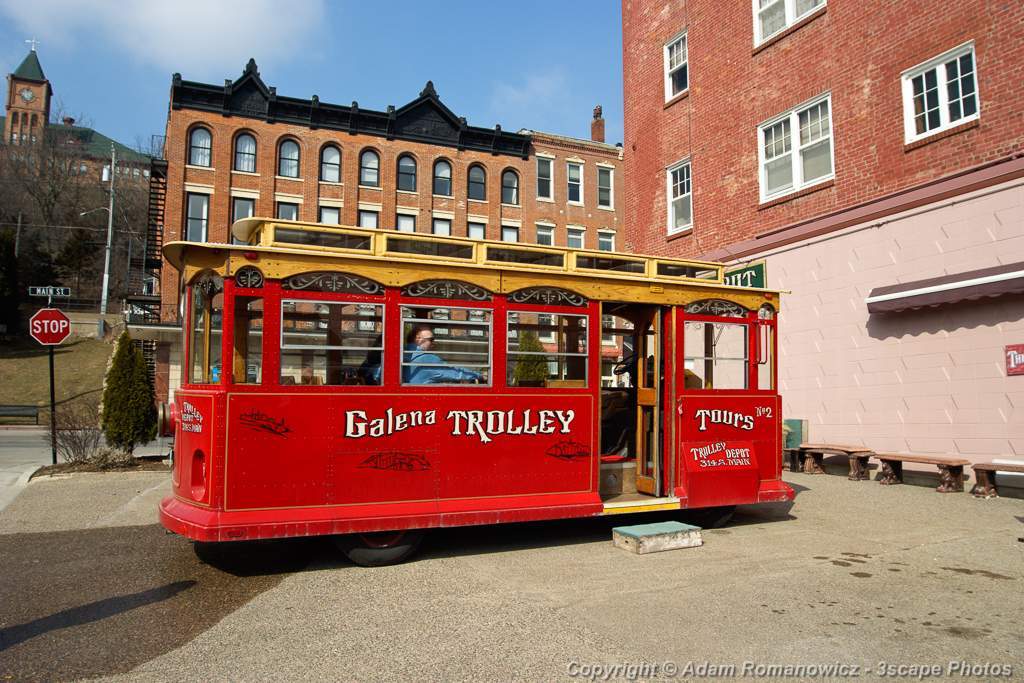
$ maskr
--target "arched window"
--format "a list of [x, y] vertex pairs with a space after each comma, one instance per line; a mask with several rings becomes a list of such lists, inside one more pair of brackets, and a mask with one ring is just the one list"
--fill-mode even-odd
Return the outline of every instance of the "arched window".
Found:
[[449, 162], [443, 159], [435, 162], [433, 172], [433, 194], [447, 196], [451, 196], [452, 192], [452, 169]]
[[211, 163], [212, 136], [206, 128], [197, 127], [191, 131], [189, 138], [189, 165], [209, 167]]
[[285, 140], [280, 144], [279, 151], [278, 175], [284, 177], [295, 178], [299, 178], [299, 167], [300, 153], [299, 146], [294, 140]]
[[416, 192], [416, 161], [411, 155], [403, 155], [398, 158], [397, 181], [397, 190]]
[[508, 169], [503, 172], [502, 177], [502, 203], [515, 205], [519, 205], [519, 179], [515, 171]]
[[478, 165], [474, 165], [469, 168], [468, 175], [468, 198], [473, 200], [486, 201], [486, 173], [483, 167]]
[[239, 171], [252, 173], [256, 173], [256, 140], [251, 134], [243, 133], [237, 137], [235, 141], [234, 170]]
[[359, 184], [372, 187], [379, 187], [379, 157], [377, 153], [372, 150], [364, 150], [360, 156], [360, 169]]
[[320, 180], [326, 182], [341, 183], [341, 152], [336, 146], [330, 145], [323, 148], [321, 152], [320, 169]]

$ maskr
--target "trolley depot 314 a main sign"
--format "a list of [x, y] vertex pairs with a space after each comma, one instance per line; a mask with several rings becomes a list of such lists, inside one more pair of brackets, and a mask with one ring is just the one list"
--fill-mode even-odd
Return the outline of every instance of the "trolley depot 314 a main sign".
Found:
[[186, 273], [184, 378], [175, 400], [175, 454], [171, 497], [161, 503], [161, 521], [167, 529], [203, 542], [321, 534], [335, 535], [349, 557], [362, 564], [379, 564], [404, 558], [429, 528], [692, 508], [715, 508], [717, 518], [736, 505], [793, 500], [794, 491], [781, 480], [781, 400], [776, 389], [777, 291], [724, 285], [719, 264], [255, 219], [245, 219], [233, 227], [240, 246], [173, 243], [164, 248], [168, 259]]

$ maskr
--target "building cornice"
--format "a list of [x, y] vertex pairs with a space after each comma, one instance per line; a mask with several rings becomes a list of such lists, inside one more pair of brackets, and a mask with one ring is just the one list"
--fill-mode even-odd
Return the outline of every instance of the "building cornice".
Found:
[[233, 81], [227, 79], [222, 86], [183, 80], [179, 73], [172, 77], [171, 110], [186, 109], [259, 120], [305, 126], [311, 129], [323, 129], [409, 141], [488, 153], [529, 158], [531, 136], [503, 131], [498, 124], [492, 129], [467, 125], [465, 117], [458, 117], [441, 102], [430, 81], [417, 98], [398, 109], [390, 105], [384, 112], [360, 108], [355, 100], [348, 106], [321, 102], [316, 94], [310, 99], [277, 96], [276, 88], [266, 86], [260, 77], [255, 61], [250, 59], [241, 77]]

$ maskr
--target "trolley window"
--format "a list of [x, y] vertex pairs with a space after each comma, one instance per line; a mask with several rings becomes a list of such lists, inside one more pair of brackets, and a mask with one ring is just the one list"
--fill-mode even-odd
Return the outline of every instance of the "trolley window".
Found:
[[757, 390], [774, 390], [775, 358], [775, 332], [773, 323], [774, 319], [774, 308], [764, 304], [758, 311], [757, 340]]
[[748, 389], [749, 366], [748, 351], [748, 325], [741, 323], [728, 323], [693, 321], [685, 321], [684, 333], [685, 389]]
[[281, 305], [281, 361], [280, 384], [288, 385], [377, 385], [381, 383], [384, 321], [383, 305], [373, 304], [284, 299]]
[[578, 315], [552, 314], [510, 311], [508, 315], [507, 382], [509, 386], [587, 387], [587, 316]]
[[223, 281], [217, 276], [204, 276], [191, 285], [191, 297], [189, 353], [191, 357], [189, 379], [193, 384], [215, 384], [220, 382], [223, 302]]
[[263, 316], [263, 298], [238, 296], [234, 301], [233, 378], [235, 384], [260, 384], [262, 380], [261, 366], [262, 362]]
[[432, 385], [490, 384], [491, 360], [490, 346], [491, 338], [491, 310], [454, 307], [401, 306], [403, 326], [402, 385]]

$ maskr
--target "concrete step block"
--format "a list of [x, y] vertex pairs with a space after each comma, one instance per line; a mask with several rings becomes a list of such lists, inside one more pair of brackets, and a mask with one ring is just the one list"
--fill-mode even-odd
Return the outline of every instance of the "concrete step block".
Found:
[[613, 528], [613, 544], [617, 547], [627, 550], [636, 554], [644, 554], [691, 547], [697, 547], [703, 544], [702, 536], [700, 527], [673, 521], [619, 527]]

